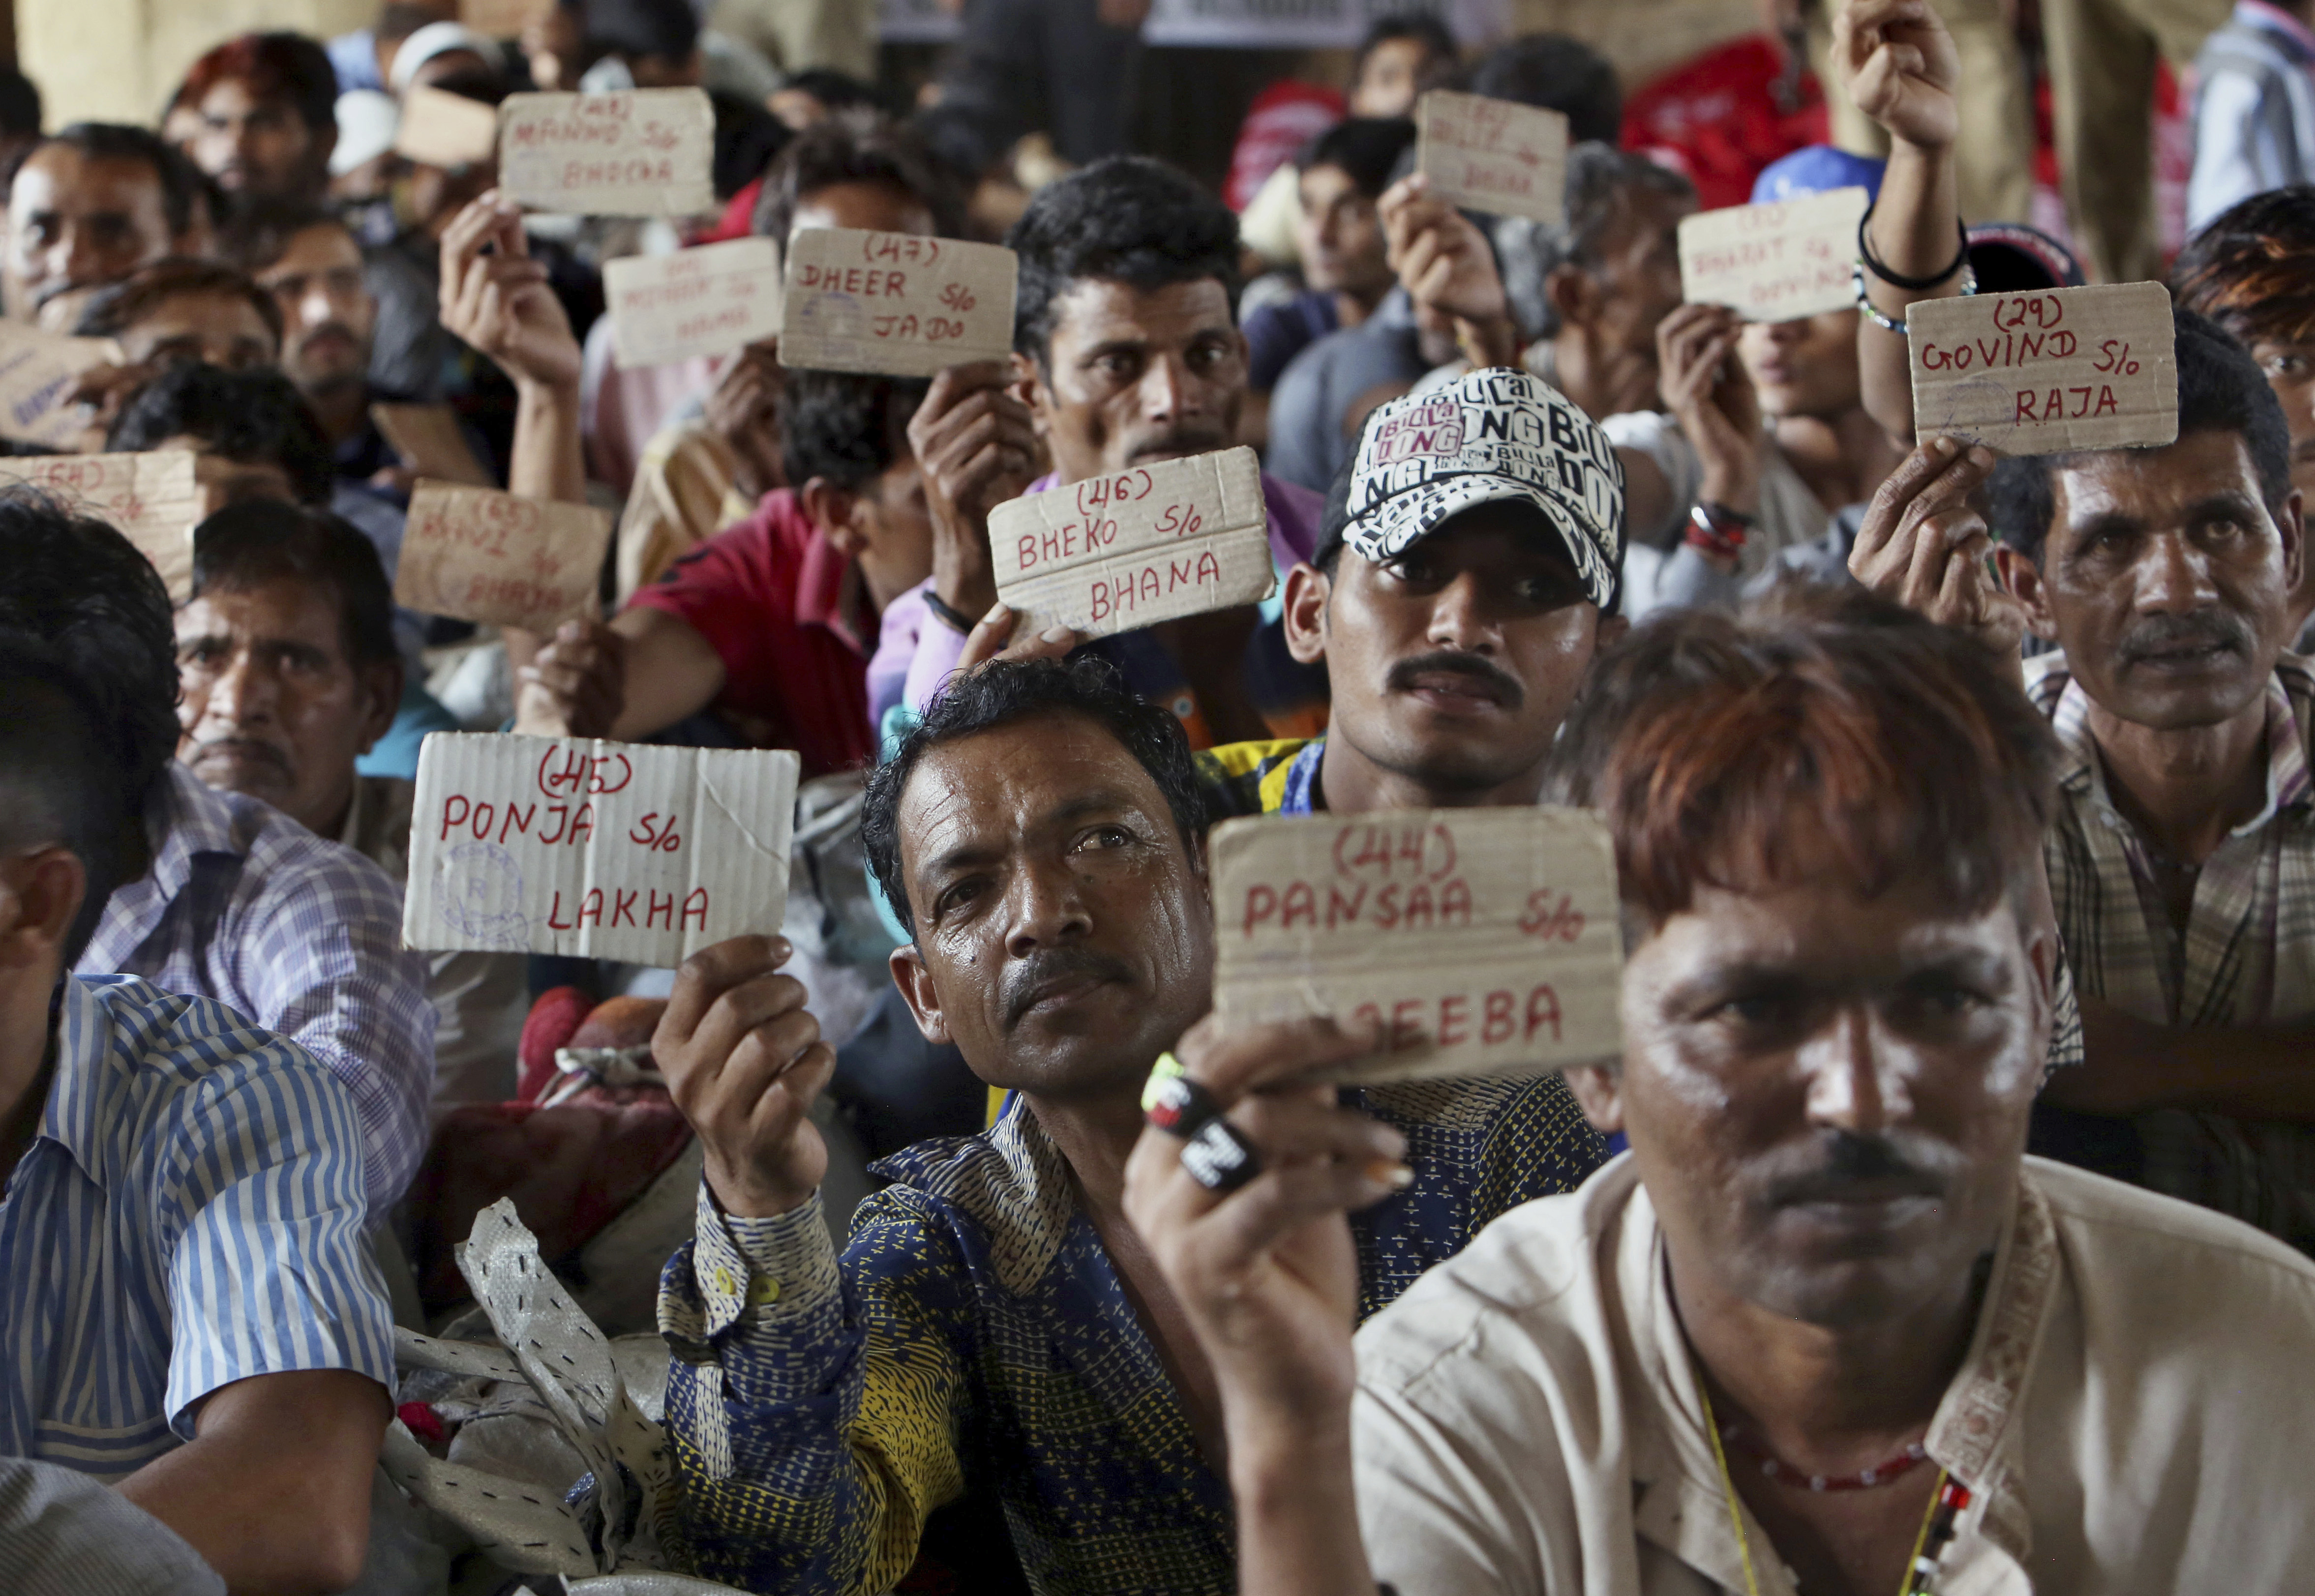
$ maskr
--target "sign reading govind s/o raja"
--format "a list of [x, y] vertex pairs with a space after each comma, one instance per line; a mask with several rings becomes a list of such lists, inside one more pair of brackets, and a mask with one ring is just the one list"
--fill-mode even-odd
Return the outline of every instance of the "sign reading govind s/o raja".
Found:
[[1620, 1051], [1619, 989], [1622, 949], [1613, 848], [1603, 820], [1592, 811], [1518, 807], [1238, 819], [1215, 828], [1210, 841], [1216, 918], [1215, 1008], [1226, 1029], [1313, 1015], [1375, 1021], [1386, 1028], [1384, 1049], [1339, 1076], [1357, 1083], [1444, 1077], [1518, 1074], [1615, 1058]]
[[510, 95], [500, 111], [500, 184], [508, 196], [530, 208], [562, 214], [651, 217], [692, 216], [715, 208], [712, 174], [714, 111], [707, 93], [698, 88], [668, 88], [594, 94], [532, 93]]
[[1864, 187], [1854, 186], [1783, 201], [1727, 208], [1688, 216], [1679, 224], [1678, 237], [1685, 302], [1728, 306], [1750, 321], [1781, 322], [1849, 308], [1854, 305], [1853, 262], [1858, 228], [1870, 200]]
[[1058, 623], [1096, 636], [1264, 599], [1275, 585], [1258, 464], [1254, 449], [1241, 447], [1107, 474], [1007, 501], [989, 517], [991, 555], [1000, 598], [1016, 613], [1016, 635], [1025, 636]]
[[852, 229], [816, 228], [798, 232], [788, 240], [779, 359], [790, 368], [927, 377], [952, 365], [1010, 358], [1018, 262], [1010, 249], [943, 238]]
[[433, 733], [421, 746], [403, 934], [411, 947], [571, 954], [671, 968], [697, 949], [738, 935], [776, 933], [784, 919], [799, 757], [792, 751], [705, 749], [510, 734]]
[[1428, 178], [1431, 193], [1457, 206], [1490, 214], [1517, 216], [1556, 225], [1562, 220], [1569, 120], [1559, 111], [1451, 91], [1432, 90], [1418, 100], [1418, 170]]
[[2168, 289], [2149, 281], [1925, 300], [1908, 306], [1907, 325], [1916, 430], [1923, 438], [1941, 433], [2015, 455], [2170, 444], [2178, 431], [2174, 318]]

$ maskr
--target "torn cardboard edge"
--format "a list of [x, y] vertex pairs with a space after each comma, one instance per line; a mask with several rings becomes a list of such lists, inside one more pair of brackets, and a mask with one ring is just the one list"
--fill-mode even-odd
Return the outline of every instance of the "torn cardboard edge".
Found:
[[2160, 282], [2132, 283], [1920, 300], [1908, 306], [1907, 331], [1917, 436], [1947, 436], [2016, 456], [2170, 444], [2178, 434], [2175, 322], [2169, 290]]

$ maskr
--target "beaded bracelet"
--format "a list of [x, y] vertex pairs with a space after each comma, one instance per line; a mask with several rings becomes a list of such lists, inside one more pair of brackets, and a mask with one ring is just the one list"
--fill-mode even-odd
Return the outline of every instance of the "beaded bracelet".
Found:
[[[1908, 335], [1908, 327], [1903, 321], [1889, 316], [1870, 302], [1866, 278], [1867, 263], [1860, 260], [1852, 266], [1852, 281], [1856, 307], [1876, 326], [1901, 337]], [[1961, 284], [1961, 297], [1974, 297], [1978, 291], [1978, 285], [1973, 267], [1965, 262]]]

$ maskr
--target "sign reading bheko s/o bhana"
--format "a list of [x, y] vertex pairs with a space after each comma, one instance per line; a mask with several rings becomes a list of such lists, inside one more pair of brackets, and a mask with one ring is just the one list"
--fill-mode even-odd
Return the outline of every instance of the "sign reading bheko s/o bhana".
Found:
[[776, 933], [784, 919], [799, 757], [791, 751], [703, 749], [509, 734], [433, 733], [421, 747], [403, 933], [408, 945], [425, 950], [479, 949], [600, 957], [665, 969], [707, 945], [740, 935]]
[[1107, 474], [1015, 499], [995, 508], [989, 518], [991, 554], [999, 598], [1016, 613], [1016, 636], [1027, 636], [1057, 622], [1097, 636], [1264, 599], [1275, 585], [1258, 464], [1254, 449], [1237, 448]]
[[1518, 216], [1556, 225], [1563, 219], [1568, 120], [1558, 111], [1451, 91], [1435, 90], [1424, 93], [1416, 104], [1419, 133], [1417, 169], [1428, 178], [1431, 193], [1456, 206], [1491, 214]]
[[1730, 208], [1688, 216], [1678, 226], [1679, 249], [1685, 302], [1729, 306], [1749, 321], [1778, 323], [1848, 308], [1855, 304], [1853, 269], [1858, 227], [1869, 203], [1869, 194], [1859, 185], [1783, 201]]
[[943, 238], [847, 229], [807, 229], [788, 241], [779, 358], [784, 367], [926, 377], [953, 365], [1010, 358], [1018, 263], [1010, 249]]
[[556, 213], [597, 216], [682, 217], [714, 209], [715, 205], [712, 179], [714, 111], [706, 93], [695, 87], [625, 91], [603, 94], [529, 93], [510, 94], [500, 110], [500, 187], [526, 208]]
[[2015, 455], [2170, 444], [2178, 431], [2174, 322], [2169, 291], [2151, 281], [1916, 301], [1908, 308], [1907, 322], [1916, 430], [1920, 436], [1947, 435]]
[[1619, 1056], [1621, 944], [1613, 848], [1602, 819], [1588, 810], [1521, 807], [1237, 819], [1217, 827], [1209, 838], [1218, 935], [1214, 1004], [1226, 1029], [1311, 1015], [1379, 1021], [1388, 1030], [1383, 1050], [1338, 1077], [1360, 1084], [1413, 1078], [1530, 1073]]
[[670, 364], [696, 357], [723, 354], [778, 333], [782, 297], [781, 265], [777, 248], [769, 239], [751, 237], [683, 249], [670, 254], [627, 257], [605, 263], [604, 279], [615, 327], [615, 353], [622, 368]]
[[120, 346], [110, 339], [70, 337], [13, 321], [0, 321], [0, 438], [55, 448], [74, 445], [90, 422], [72, 399], [85, 372], [101, 364], [126, 364]]
[[412, 610], [542, 633], [591, 609], [612, 526], [609, 512], [590, 507], [544, 501], [492, 490], [421, 479], [412, 489], [394, 590], [397, 602]]
[[23, 483], [62, 498], [75, 509], [116, 527], [155, 564], [173, 603], [183, 603], [191, 596], [193, 527], [202, 519], [202, 502], [196, 477], [194, 454], [188, 450], [0, 458], [0, 483]]

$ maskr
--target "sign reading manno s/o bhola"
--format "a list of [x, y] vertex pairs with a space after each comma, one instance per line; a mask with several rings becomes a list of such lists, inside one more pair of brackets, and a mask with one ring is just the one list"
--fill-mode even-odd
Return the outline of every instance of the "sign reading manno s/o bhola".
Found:
[[927, 377], [952, 365], [1010, 358], [1018, 262], [1010, 249], [943, 238], [857, 230], [820, 228], [797, 232], [789, 241], [778, 359], [789, 368]]
[[783, 922], [799, 758], [793, 751], [704, 749], [510, 734], [433, 733], [421, 747], [403, 935], [412, 947], [572, 954], [670, 968], [700, 948], [737, 935], [776, 933]]
[[1747, 320], [1774, 323], [1849, 308], [1854, 305], [1853, 262], [1858, 227], [1870, 200], [1867, 190], [1855, 186], [1777, 202], [1734, 207], [1691, 215], [1681, 220], [1678, 234], [1684, 301], [1731, 306]]
[[1907, 322], [1916, 430], [1920, 436], [1948, 435], [2014, 455], [2170, 444], [2178, 430], [2174, 321], [2169, 291], [2159, 282], [2130, 283], [1924, 300], [1909, 306]]
[[1096, 636], [1262, 600], [1275, 585], [1258, 464], [1254, 449], [1237, 448], [1107, 474], [1007, 501], [989, 517], [991, 555], [1000, 598], [1016, 612], [1016, 636], [1026, 636], [1058, 623]]
[[714, 208], [712, 171], [714, 111], [707, 94], [696, 87], [626, 91], [604, 94], [521, 93], [510, 96], [500, 110], [500, 184], [506, 194], [528, 208], [561, 214], [646, 217], [694, 215]]
[[1451, 91], [1432, 90], [1417, 101], [1418, 142], [1417, 170], [1427, 177], [1432, 193], [1457, 206], [1490, 214], [1522, 217], [1555, 225], [1562, 221], [1569, 120], [1559, 111]]
[[1591, 811], [1529, 807], [1240, 819], [1223, 822], [1210, 838], [1216, 923], [1215, 1009], [1226, 1029], [1316, 1015], [1372, 1019], [1387, 1028], [1383, 1050], [1339, 1077], [1361, 1083], [1424, 1077], [1530, 1073], [1616, 1057], [1621, 1050], [1619, 998], [1622, 948], [1613, 850], [1603, 820]]

